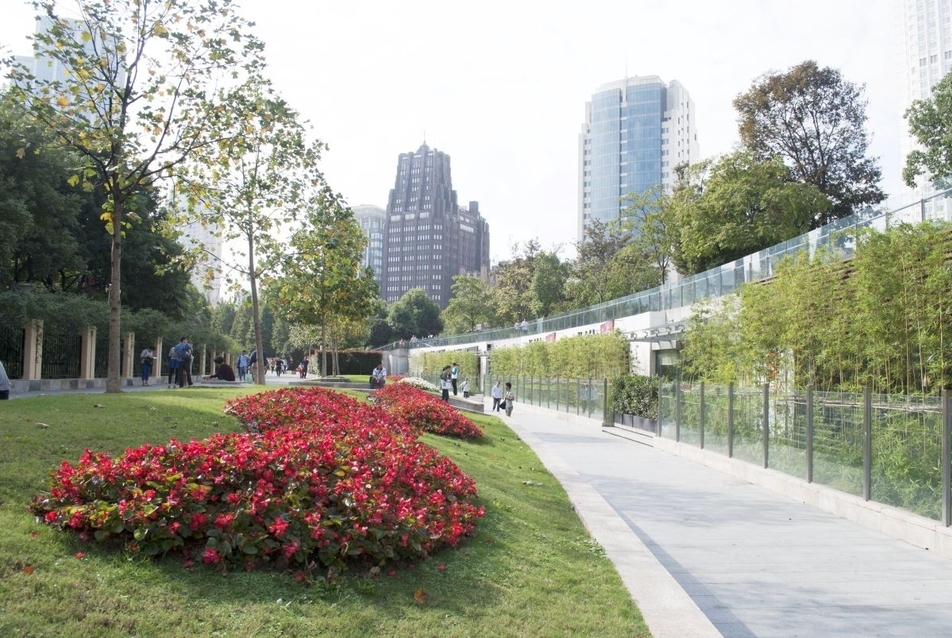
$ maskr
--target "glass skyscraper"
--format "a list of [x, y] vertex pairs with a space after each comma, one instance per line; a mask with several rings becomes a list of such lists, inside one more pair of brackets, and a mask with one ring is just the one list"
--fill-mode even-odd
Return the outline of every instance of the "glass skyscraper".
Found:
[[[932, 89], [952, 68], [952, 0], [896, 0], [902, 31], [903, 55], [901, 59], [902, 81], [900, 112], [904, 114], [914, 100], [931, 98]], [[928, 218], [952, 219], [952, 200], [944, 197], [923, 203], [923, 215]], [[903, 187], [902, 204], [908, 204], [936, 193], [928, 177], [922, 177], [917, 188]], [[915, 143], [909, 132], [908, 123], [904, 118], [901, 123], [900, 152], [903, 167], [908, 153], [915, 148]]]
[[693, 121], [694, 106], [687, 91], [676, 80], [666, 85], [658, 76], [640, 76], [628, 78], [600, 86], [586, 106], [586, 115], [579, 138], [579, 172], [578, 239], [583, 241], [586, 226], [594, 219], [606, 223], [619, 217], [622, 197], [630, 192], [640, 193], [658, 185], [670, 190], [674, 183], [674, 168], [680, 164], [697, 162], [699, 156], [696, 128]]

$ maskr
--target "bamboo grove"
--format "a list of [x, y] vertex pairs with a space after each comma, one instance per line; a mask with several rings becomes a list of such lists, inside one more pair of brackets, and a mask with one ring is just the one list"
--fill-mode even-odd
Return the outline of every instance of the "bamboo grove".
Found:
[[882, 232], [861, 229], [839, 237], [836, 246], [855, 245], [854, 255], [846, 260], [834, 249], [808, 257], [805, 252], [781, 265], [772, 279], [743, 287], [738, 293], [700, 308], [692, 318], [683, 353], [684, 377], [720, 383], [771, 383], [793, 389], [811, 385], [823, 391], [854, 391], [867, 386], [876, 394], [937, 394], [952, 383], [952, 226], [945, 223], [926, 223], [914, 226], [900, 225]]

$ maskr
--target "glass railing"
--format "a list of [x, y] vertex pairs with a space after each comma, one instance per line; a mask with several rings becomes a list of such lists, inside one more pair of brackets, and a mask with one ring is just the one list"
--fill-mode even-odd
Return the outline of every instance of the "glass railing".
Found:
[[952, 489], [943, 475], [943, 428], [952, 436], [952, 407], [940, 397], [774, 389], [769, 387], [744, 388], [699, 384], [663, 383], [659, 390], [660, 436], [768, 468], [845, 493], [871, 500], [939, 521], [943, 520], [943, 500]]
[[836, 251], [843, 258], [851, 257], [855, 248], [855, 229], [870, 228], [882, 231], [900, 223], [917, 224], [931, 218], [931, 201], [952, 196], [950, 189], [898, 209], [886, 212], [870, 209], [839, 220], [769, 248], [698, 274], [677, 278], [658, 287], [590, 307], [528, 322], [525, 326], [500, 328], [443, 337], [433, 337], [412, 342], [393, 343], [381, 349], [461, 345], [484, 341], [497, 341], [532, 334], [536, 335], [595, 324], [652, 311], [667, 311], [689, 306], [697, 302], [729, 294], [744, 284], [773, 277], [780, 261], [807, 249], [811, 258], [821, 249]]

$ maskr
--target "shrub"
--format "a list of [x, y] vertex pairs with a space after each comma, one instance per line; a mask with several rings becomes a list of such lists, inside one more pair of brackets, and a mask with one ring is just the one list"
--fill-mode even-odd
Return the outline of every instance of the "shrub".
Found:
[[408, 383], [392, 383], [373, 393], [379, 404], [390, 413], [398, 417], [411, 427], [417, 430], [447, 436], [451, 436], [466, 439], [479, 438], [483, 436], [482, 430], [474, 423], [441, 399]]
[[440, 392], [440, 388], [430, 382], [418, 377], [404, 377], [397, 379], [397, 382], [404, 383], [428, 392]]
[[443, 546], [455, 546], [474, 530], [474, 522], [485, 513], [476, 503], [476, 484], [448, 459], [416, 439], [394, 417], [370, 405], [346, 414], [338, 410], [345, 402], [324, 393], [299, 392], [293, 398], [280, 390], [264, 401], [249, 395], [247, 403], [271, 409], [278, 404], [294, 412], [292, 398], [302, 399], [309, 407], [295, 412], [303, 418], [289, 427], [270, 427], [271, 422], [239, 400], [231, 403], [232, 411], [256, 417], [258, 423], [268, 423], [261, 433], [217, 434], [205, 440], [141, 446], [116, 457], [86, 450], [76, 464], [63, 463], [53, 474], [50, 492], [34, 498], [30, 509], [46, 523], [94, 537], [97, 541], [122, 543], [130, 553], [149, 555], [178, 554], [220, 567], [239, 566], [249, 569], [268, 562], [306, 574], [322, 566], [332, 572], [350, 565], [379, 565], [390, 561], [421, 559]]
[[634, 415], [649, 419], [658, 419], [658, 407], [659, 383], [658, 379], [646, 376], [625, 374], [613, 379], [610, 386], [611, 408], [614, 412]]

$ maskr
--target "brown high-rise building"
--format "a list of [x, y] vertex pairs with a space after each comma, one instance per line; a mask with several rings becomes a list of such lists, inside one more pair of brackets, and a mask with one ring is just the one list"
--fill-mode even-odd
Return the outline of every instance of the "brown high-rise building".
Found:
[[396, 301], [410, 289], [421, 288], [443, 309], [449, 304], [453, 276], [463, 273], [479, 273], [489, 270], [489, 224], [479, 215], [478, 202], [470, 201], [468, 208], [458, 206], [456, 193], [452, 188], [450, 158], [447, 154], [430, 148], [425, 143], [417, 151], [399, 155], [396, 180], [387, 204], [384, 249], [384, 262], [381, 295], [388, 302]]

